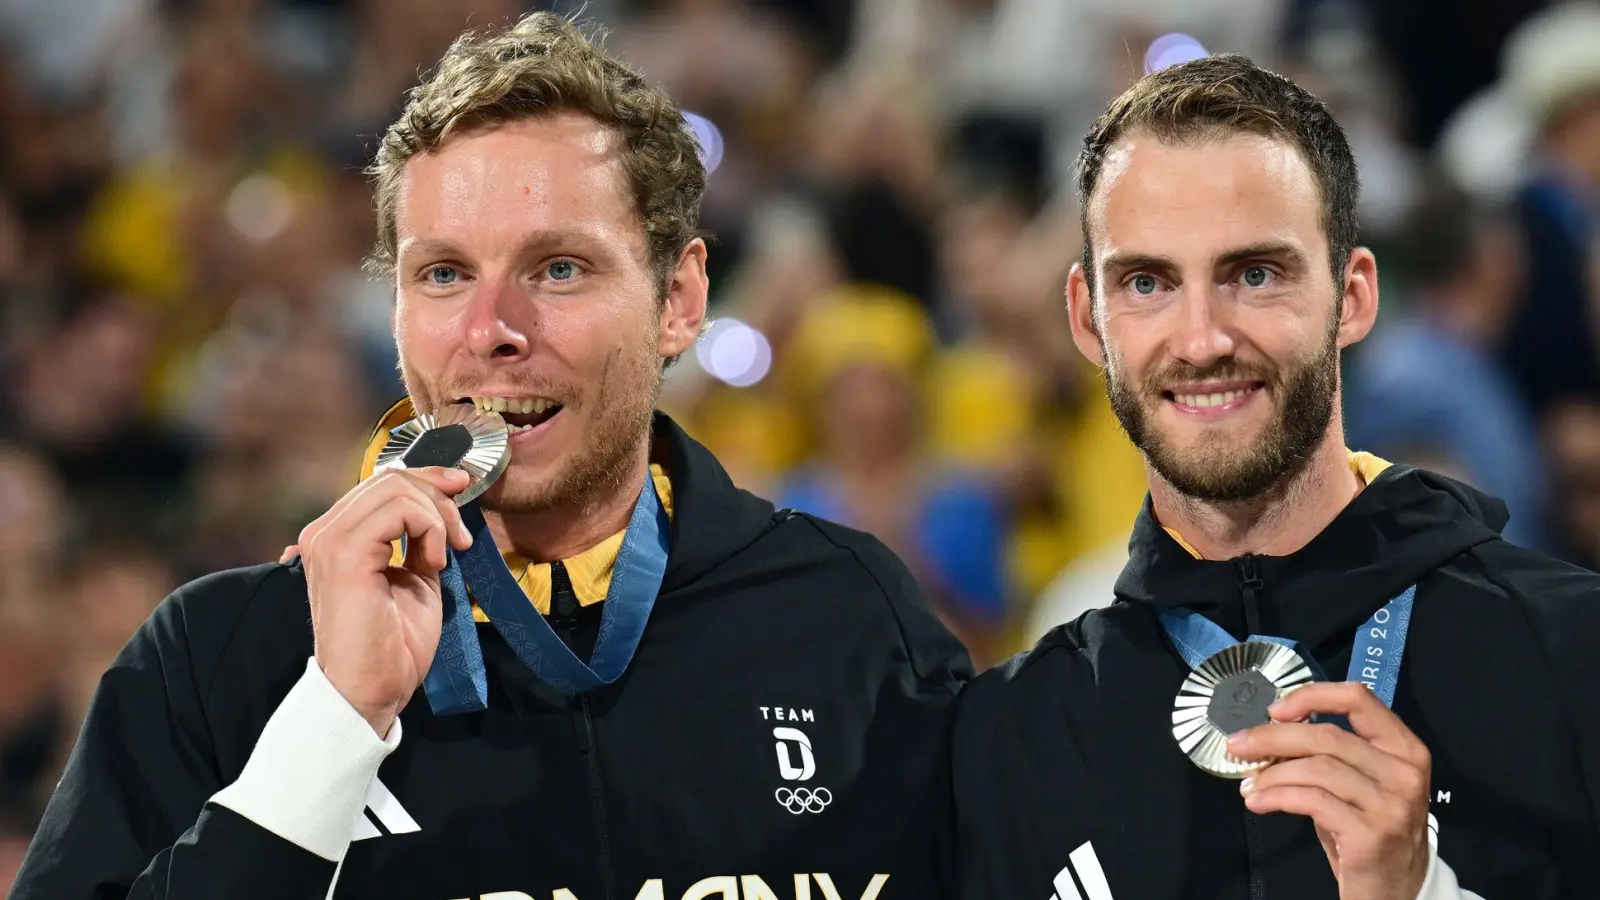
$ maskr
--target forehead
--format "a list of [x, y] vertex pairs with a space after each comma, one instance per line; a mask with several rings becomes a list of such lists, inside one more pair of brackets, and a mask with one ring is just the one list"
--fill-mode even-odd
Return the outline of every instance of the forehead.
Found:
[[1326, 259], [1327, 247], [1323, 234], [1321, 194], [1309, 165], [1290, 143], [1246, 134], [1167, 143], [1146, 132], [1135, 132], [1108, 152], [1096, 192], [1089, 205], [1088, 225], [1100, 258], [1112, 251], [1169, 256], [1181, 262], [1202, 260], [1238, 247], [1280, 242], [1298, 246], [1310, 260]]
[[409, 239], [449, 241], [487, 251], [513, 249], [539, 233], [582, 231], [601, 237], [642, 241], [635, 206], [619, 154], [619, 135], [596, 120], [580, 113], [561, 112], [471, 130], [449, 138], [439, 149], [409, 159], [401, 178], [396, 207], [396, 235], [403, 248]]

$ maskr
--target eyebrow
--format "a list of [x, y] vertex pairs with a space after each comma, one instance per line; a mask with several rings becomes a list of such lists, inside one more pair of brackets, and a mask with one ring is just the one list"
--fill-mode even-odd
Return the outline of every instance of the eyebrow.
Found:
[[[556, 229], [534, 233], [522, 242], [518, 249], [519, 254], [555, 246], [591, 248], [604, 241], [600, 234], [591, 231], [572, 229]], [[461, 256], [464, 252], [456, 243], [445, 239], [429, 238], [413, 238], [401, 243], [398, 256]]]
[[1107, 255], [1103, 261], [1103, 268], [1108, 272], [1116, 271], [1121, 272], [1143, 269], [1162, 271], [1174, 271], [1178, 269], [1176, 262], [1170, 258], [1154, 255], [1113, 251]]
[[1216, 265], [1227, 266], [1254, 259], [1271, 259], [1281, 261], [1292, 267], [1304, 267], [1308, 261], [1304, 253], [1297, 247], [1289, 243], [1277, 242], [1268, 242], [1243, 247], [1228, 251], [1217, 258]]
[[403, 240], [398, 247], [397, 257], [421, 255], [428, 256], [453, 256], [459, 254], [459, 249], [452, 243], [448, 241], [435, 239], [414, 239]]
[[[1296, 246], [1283, 242], [1267, 242], [1240, 247], [1224, 252], [1215, 259], [1214, 267], [1224, 267], [1254, 259], [1270, 259], [1282, 261], [1291, 268], [1304, 267], [1308, 262], [1304, 253]], [[1156, 255], [1113, 251], [1105, 257], [1103, 265], [1107, 272], [1115, 271], [1124, 272], [1140, 269], [1171, 272], [1180, 268], [1173, 258]]]

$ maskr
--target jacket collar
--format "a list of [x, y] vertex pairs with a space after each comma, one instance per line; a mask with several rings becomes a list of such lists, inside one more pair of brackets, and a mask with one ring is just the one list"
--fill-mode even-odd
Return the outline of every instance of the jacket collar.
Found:
[[[1478, 544], [1496, 539], [1507, 518], [1504, 503], [1448, 478], [1408, 466], [1396, 465], [1385, 468], [1330, 524], [1301, 550], [1286, 556], [1248, 556], [1230, 560], [1200, 560], [1158, 522], [1148, 495], [1130, 537], [1130, 559], [1115, 585], [1118, 599], [1160, 611], [1184, 607], [1207, 616], [1239, 640], [1246, 637], [1244, 599], [1249, 592], [1256, 598], [1263, 633], [1302, 641], [1320, 655], [1347, 642], [1355, 627], [1379, 607], [1447, 561]], [[1246, 592], [1245, 581], [1260, 581]]]
[[672, 525], [672, 540], [662, 593], [687, 586], [753, 542], [773, 524], [776, 512], [773, 503], [736, 486], [714, 454], [687, 434], [668, 414], [656, 412], [653, 423], [654, 453], [673, 480], [676, 510]]

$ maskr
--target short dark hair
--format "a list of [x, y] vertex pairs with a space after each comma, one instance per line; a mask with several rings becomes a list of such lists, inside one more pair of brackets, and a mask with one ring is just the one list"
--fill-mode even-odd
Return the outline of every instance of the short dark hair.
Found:
[[1078, 162], [1078, 195], [1083, 236], [1083, 270], [1093, 291], [1092, 239], [1088, 220], [1089, 206], [1108, 152], [1125, 136], [1138, 131], [1147, 131], [1163, 142], [1179, 142], [1237, 133], [1253, 134], [1287, 142], [1298, 149], [1312, 170], [1323, 204], [1323, 229], [1328, 240], [1334, 280], [1341, 283], [1352, 250], [1357, 246], [1359, 182], [1357, 166], [1345, 135], [1326, 104], [1284, 76], [1262, 68], [1240, 54], [1221, 54], [1167, 67], [1148, 74], [1112, 101], [1086, 134]]

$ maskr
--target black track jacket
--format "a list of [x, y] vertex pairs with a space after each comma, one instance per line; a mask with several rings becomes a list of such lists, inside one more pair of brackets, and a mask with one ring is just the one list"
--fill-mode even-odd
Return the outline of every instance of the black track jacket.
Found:
[[[782, 511], [734, 486], [714, 457], [661, 415], [654, 436], [675, 489], [673, 537], [663, 589], [631, 666], [617, 683], [570, 701], [554, 694], [517, 660], [491, 624], [478, 625], [489, 678], [489, 710], [436, 718], [419, 690], [385, 745], [323, 678], [314, 661], [304, 570], [277, 564], [215, 574], [182, 588], [160, 606], [103, 678], [70, 762], [12, 892], [12, 900], [80, 900], [127, 897], [172, 900], [318, 900], [331, 897], [383, 900], [920, 900], [943, 895], [935, 842], [948, 826], [948, 737], [956, 692], [972, 673], [965, 652], [930, 612], [905, 567], [875, 539], [807, 516]], [[590, 643], [603, 603], [580, 612]]]
[[1157, 523], [1147, 502], [1131, 536], [1131, 559], [1116, 585], [1117, 602], [1048, 633], [1034, 649], [983, 675], [963, 694], [954, 748], [959, 857], [967, 900], [1172, 900], [1176, 898], [1334, 900], [1338, 888], [1309, 818], [1286, 814], [1256, 816], [1245, 809], [1235, 781], [1209, 776], [1184, 757], [1170, 732], [1173, 699], [1188, 670], [1157, 622], [1161, 610], [1187, 605], [1243, 640], [1248, 603], [1256, 605], [1261, 633], [1298, 639], [1332, 678], [1345, 678], [1355, 630], [1391, 598], [1416, 583], [1415, 605], [1394, 710], [1431, 750], [1430, 812], [1437, 857], [1430, 884], [1454, 873], [1460, 888], [1491, 900], [1600, 897], [1594, 872], [1600, 856], [1600, 577], [1509, 544], [1497, 535], [1506, 520], [1503, 504], [1454, 481], [1397, 464], [1380, 473], [1319, 536], [1291, 556], [1197, 560]]

